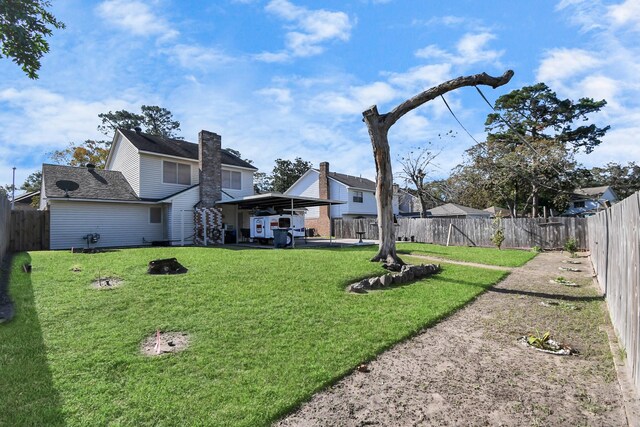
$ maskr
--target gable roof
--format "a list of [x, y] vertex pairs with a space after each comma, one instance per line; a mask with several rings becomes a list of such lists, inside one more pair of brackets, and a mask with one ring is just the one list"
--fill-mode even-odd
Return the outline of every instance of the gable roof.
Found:
[[91, 170], [85, 167], [77, 167], [48, 164], [43, 164], [43, 184], [47, 198], [92, 199], [128, 201], [140, 201], [122, 173], [118, 171], [95, 169]]
[[611, 186], [600, 186], [596, 187], [578, 188], [574, 189], [574, 194], [582, 196], [587, 196], [598, 197], [604, 194], [610, 187]]
[[485, 211], [452, 203], [448, 203], [429, 210], [430, 214], [433, 216], [465, 216], [469, 215], [490, 217], [490, 213]]
[[[165, 138], [133, 130], [118, 129], [138, 150], [148, 152], [184, 158], [197, 161], [199, 158], [198, 144], [182, 140], [170, 138]], [[257, 170], [256, 167], [223, 149], [221, 152], [221, 161], [223, 165], [242, 167]]]
[[[356, 188], [365, 190], [375, 192], [376, 188], [376, 183], [368, 179], [335, 172], [329, 171], [329, 177], [351, 188]], [[319, 170], [314, 168], [315, 171], [319, 173]]]

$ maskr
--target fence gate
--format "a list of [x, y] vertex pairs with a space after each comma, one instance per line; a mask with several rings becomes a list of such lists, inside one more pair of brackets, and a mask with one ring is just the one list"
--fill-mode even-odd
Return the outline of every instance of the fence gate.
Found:
[[11, 212], [11, 220], [9, 250], [14, 252], [25, 251], [48, 250], [50, 245], [49, 236], [50, 216], [48, 211], [15, 210]]

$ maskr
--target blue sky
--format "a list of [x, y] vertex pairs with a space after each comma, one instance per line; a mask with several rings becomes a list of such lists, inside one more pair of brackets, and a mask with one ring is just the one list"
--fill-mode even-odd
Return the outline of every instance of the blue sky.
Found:
[[[223, 146], [239, 150], [262, 171], [271, 172], [275, 158], [301, 158], [314, 162], [329, 161], [334, 171], [375, 178], [371, 146], [360, 113], [373, 103], [386, 112], [408, 97], [451, 78], [483, 71], [496, 76], [511, 68], [516, 75], [506, 87], [483, 90], [490, 100], [524, 85], [544, 81], [562, 97], [606, 99], [609, 105], [594, 118], [598, 124], [613, 126], [600, 148], [579, 159], [588, 166], [640, 160], [640, 44], [640, 0], [610, 2], [573, 0], [521, 2], [362, 0], [344, 1], [260, 0], [181, 1], [177, 0], [54, 0], [52, 12], [68, 26], [50, 38], [51, 52], [44, 57], [39, 80], [30, 80], [10, 60], [0, 58], [0, 183], [11, 183], [11, 166], [17, 166], [17, 184], [48, 160], [48, 153], [69, 143], [104, 137], [97, 131], [98, 113], [122, 109], [138, 111], [140, 105], [160, 105], [172, 111], [181, 124], [181, 137], [196, 142], [198, 130], [206, 129], [222, 135]], [[450, 169], [462, 161], [464, 151], [474, 143], [455, 122], [441, 101], [435, 100], [401, 119], [389, 132], [393, 159], [428, 142], [442, 150], [434, 176], [447, 176]], [[446, 98], [467, 129], [481, 141], [488, 107], [470, 87], [449, 94]], [[441, 139], [438, 135], [453, 129], [457, 137]]]

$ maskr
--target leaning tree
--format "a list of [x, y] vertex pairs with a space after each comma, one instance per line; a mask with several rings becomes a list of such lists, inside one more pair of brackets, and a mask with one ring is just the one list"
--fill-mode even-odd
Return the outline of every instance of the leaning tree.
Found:
[[376, 104], [363, 112], [363, 119], [367, 126], [373, 148], [373, 152], [376, 166], [376, 195], [379, 236], [379, 252], [370, 260], [403, 264], [402, 260], [396, 254], [392, 205], [393, 191], [393, 178], [388, 137], [389, 129], [404, 115], [423, 104], [439, 96], [461, 87], [484, 85], [496, 88], [508, 83], [514, 74], [512, 70], [509, 70], [499, 77], [492, 77], [485, 73], [468, 76], [463, 76], [453, 79], [431, 88], [405, 101], [388, 113], [379, 114]]

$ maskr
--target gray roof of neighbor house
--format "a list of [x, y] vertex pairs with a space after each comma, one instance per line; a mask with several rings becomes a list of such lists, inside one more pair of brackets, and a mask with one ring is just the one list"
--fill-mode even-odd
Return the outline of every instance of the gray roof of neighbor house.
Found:
[[477, 209], [456, 204], [452, 203], [448, 203], [429, 210], [430, 216], [468, 216], [466, 215], [483, 216], [487, 217], [491, 215], [489, 212]]
[[[199, 157], [198, 144], [182, 140], [161, 137], [141, 132], [139, 133], [133, 130], [118, 129], [138, 150], [178, 157], [182, 157], [193, 160], [198, 160]], [[222, 164], [247, 168], [257, 170], [256, 167], [223, 149], [221, 153], [221, 158]]]
[[597, 186], [599, 187], [577, 188], [574, 190], [574, 194], [582, 196], [598, 196], [598, 197], [605, 193], [610, 187], [611, 186]]
[[127, 201], [143, 201], [136, 196], [134, 191], [121, 172], [106, 170], [48, 164], [43, 164], [43, 184], [47, 198], [92, 199]]
[[[335, 172], [329, 171], [329, 177], [335, 179], [335, 180], [344, 184], [348, 187], [357, 188], [375, 192], [376, 188], [376, 183], [368, 179]], [[319, 170], [314, 168], [315, 171], [319, 172]]]

